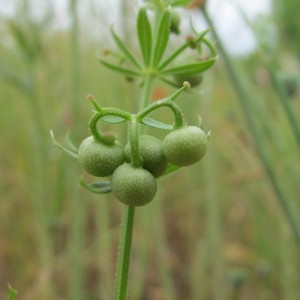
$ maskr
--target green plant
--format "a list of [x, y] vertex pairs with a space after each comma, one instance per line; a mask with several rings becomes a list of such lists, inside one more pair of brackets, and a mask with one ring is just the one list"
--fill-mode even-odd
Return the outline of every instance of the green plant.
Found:
[[136, 206], [142, 206], [150, 202], [154, 197], [156, 193], [157, 189], [157, 184], [155, 179], [153, 175], [142, 167], [135, 167], [130, 164], [125, 163], [117, 168], [113, 174], [111, 178], [111, 185], [112, 191], [118, 200], [127, 205]]
[[180, 24], [180, 17], [177, 11], [173, 10], [171, 11], [170, 20], [170, 31], [176, 34], [179, 34], [180, 32], [180, 28], [179, 30]]
[[[214, 31], [214, 36], [219, 45], [219, 49], [222, 54], [227, 70], [230, 79], [234, 87], [243, 111], [249, 130], [252, 134], [258, 156], [265, 171], [272, 187], [276, 195], [278, 202], [288, 221], [298, 243], [300, 243], [300, 224], [297, 212], [293, 207], [292, 201], [290, 201], [282, 180], [280, 180], [272, 162], [271, 157], [264, 142], [264, 138], [260, 133], [257, 120], [263, 124], [266, 122], [266, 116], [255, 107], [255, 111], [252, 105], [252, 93], [243, 82], [239, 73], [232, 60], [225, 49], [217, 31]], [[274, 71], [273, 62], [269, 65], [269, 74], [274, 86], [278, 93], [279, 98], [293, 130], [295, 139], [300, 146], [300, 133], [298, 123], [294, 114], [290, 106], [286, 92], [280, 83], [277, 75]], [[204, 6], [201, 10], [208, 24], [212, 26], [214, 25], [212, 19]], [[257, 42], [262, 46], [261, 40]], [[276, 141], [278, 138], [276, 135]]]
[[14, 300], [17, 294], [17, 292], [11, 285], [7, 286], [9, 287], [9, 292], [7, 300]]
[[186, 166], [191, 165], [197, 162], [205, 155], [207, 147], [207, 135], [201, 128], [194, 126], [187, 126], [175, 130], [168, 134], [163, 141], [162, 150], [164, 154], [169, 161], [175, 165], [182, 166]]
[[[162, 142], [157, 138], [153, 136], [147, 135], [141, 135], [139, 138], [139, 148], [141, 157], [143, 162], [142, 163], [143, 168], [149, 171], [153, 176], [158, 177], [163, 174], [166, 169], [168, 165], [168, 161], [162, 152]], [[129, 163], [131, 160], [130, 143], [128, 143], [125, 148], [125, 153], [126, 159]]]
[[94, 136], [90, 136], [83, 141], [79, 147], [78, 152], [78, 159], [80, 163], [87, 172], [92, 175], [100, 177], [110, 176], [116, 168], [124, 162], [125, 158], [124, 152], [119, 143], [114, 140], [113, 136], [109, 135], [107, 137], [112, 140], [108, 142], [100, 141], [95, 140]]
[[188, 81], [191, 85], [192, 88], [199, 86], [202, 83], [203, 79], [203, 74], [201, 73], [197, 73], [199, 74], [195, 74], [186, 76], [178, 75], [174, 76], [174, 79], [176, 83], [180, 86], [182, 85], [184, 81]]
[[[111, 34], [119, 49], [121, 54], [110, 51], [105, 51], [106, 59], [100, 58], [102, 65], [113, 71], [117, 72], [130, 79], [137, 78], [141, 80], [142, 93], [140, 107], [137, 113], [131, 113], [117, 108], [100, 106], [91, 94], [87, 97], [93, 105], [95, 112], [89, 125], [92, 136], [83, 141], [78, 150], [71, 144], [66, 148], [57, 142], [51, 132], [52, 140], [59, 148], [71, 156], [78, 159], [91, 175], [102, 176], [111, 176], [106, 181], [86, 183], [81, 179], [81, 185], [94, 193], [103, 194], [112, 192], [120, 202], [126, 204], [124, 211], [116, 276], [115, 299], [125, 299], [127, 294], [127, 286], [134, 215], [134, 208], [149, 203], [155, 196], [157, 189], [157, 179], [173, 172], [183, 165], [189, 165], [199, 161], [205, 152], [207, 136], [200, 128], [192, 126], [186, 127], [182, 110], [175, 102], [178, 96], [190, 88], [191, 84], [183, 79], [202, 73], [213, 65], [217, 58], [217, 54], [213, 46], [205, 37], [209, 29], [197, 34], [193, 37], [194, 49], [196, 58], [192, 62], [178, 65], [174, 63], [176, 58], [181, 56], [186, 49], [191, 47], [189, 39], [185, 39], [182, 44], [174, 51], [167, 51], [171, 31], [171, 12], [168, 6], [184, 5], [186, 1], [148, 1], [149, 6], [142, 7], [139, 11], [137, 18], [137, 33], [141, 54], [141, 59], [136, 58], [134, 51], [130, 51], [127, 46], [117, 34], [111, 28]], [[123, 150], [111, 134], [105, 135], [99, 132], [97, 128], [99, 121], [110, 125], [127, 123], [128, 133], [128, 144], [125, 149], [128, 162], [123, 163]], [[158, 79], [173, 86], [177, 86], [172, 79], [176, 76], [180, 76], [183, 81], [181, 87], [169, 96], [149, 104], [154, 80]], [[151, 113], [162, 108], [168, 108], [174, 116], [174, 124], [169, 124], [148, 117]], [[163, 130], [170, 131], [165, 140], [166, 158], [164, 156], [163, 144], [154, 137], [143, 134], [147, 127]], [[181, 157], [181, 162], [175, 159], [177, 166], [173, 164], [172, 150], [168, 149], [168, 140], [174, 141], [177, 146], [177, 158]], [[191, 158], [186, 160], [183, 146], [178, 147], [181, 139], [187, 140]], [[152, 26], [148, 15], [148, 9], [153, 9], [156, 23]], [[203, 59], [199, 50], [203, 48], [209, 50]], [[117, 58], [117, 62], [108, 60], [108, 55], [113, 59]], [[103, 174], [99, 169], [106, 170]], [[192, 132], [192, 142], [189, 136]]]

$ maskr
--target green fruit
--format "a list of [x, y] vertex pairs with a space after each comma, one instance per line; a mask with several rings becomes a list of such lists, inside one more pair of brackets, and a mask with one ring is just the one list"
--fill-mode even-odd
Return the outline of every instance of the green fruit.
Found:
[[[147, 170], [155, 177], [159, 177], [166, 170], [168, 162], [165, 156], [163, 155], [161, 147], [162, 147], [162, 142], [155, 137], [147, 135], [141, 135], [139, 138], [139, 148], [140, 154], [143, 160], [143, 168]], [[124, 150], [126, 159], [129, 163], [131, 161], [131, 157], [130, 144], [128, 143]]]
[[79, 162], [86, 171], [90, 174], [95, 176], [102, 177], [110, 176], [117, 167], [122, 164], [125, 160], [125, 156], [124, 152], [122, 148], [117, 141], [112, 144], [114, 145], [107, 145], [103, 143], [96, 141], [92, 135], [83, 141], [79, 147], [78, 152], [78, 158]]
[[188, 81], [191, 85], [192, 88], [197, 86], [201, 84], [203, 80], [203, 74], [201, 73], [197, 73], [199, 74], [187, 75], [174, 75], [173, 77], [176, 83], [179, 87], [181, 87], [184, 81]]
[[116, 198], [121, 202], [127, 205], [134, 206], [142, 206], [150, 202], [154, 197], [156, 193], [157, 189], [157, 185], [156, 180], [152, 174], [146, 170], [142, 168], [134, 168], [131, 164], [125, 163], [117, 168], [113, 173], [111, 179], [111, 185], [112, 191]]
[[188, 126], [173, 131], [168, 134], [163, 141], [162, 150], [168, 161], [175, 165], [180, 166], [186, 166], [191, 165], [199, 161], [204, 155], [206, 151], [207, 143], [207, 136], [205, 132], [201, 128], [194, 126]]

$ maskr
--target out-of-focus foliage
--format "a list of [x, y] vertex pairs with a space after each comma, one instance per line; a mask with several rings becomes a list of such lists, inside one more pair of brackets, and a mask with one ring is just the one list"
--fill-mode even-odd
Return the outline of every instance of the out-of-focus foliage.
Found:
[[184, 7], [188, 6], [191, 2], [194, 2], [191, 0], [145, 0], [143, 1], [151, 7], [161, 10], [169, 6], [172, 7], [184, 6]]
[[275, 15], [276, 24], [278, 24], [278, 28], [280, 35], [280, 44], [281, 48], [288, 50], [295, 54], [300, 59], [299, 53], [300, 45], [300, 17], [299, 19], [300, 4], [298, 0], [285, 0], [283, 1], [277, 0], [274, 1]]
[[[49, 132], [52, 127], [58, 140], [62, 141], [71, 127], [70, 137], [76, 146], [89, 134], [87, 121], [90, 115], [90, 107], [85, 98], [91, 92], [103, 106], [118, 106], [134, 112], [139, 94], [137, 81], [128, 82], [123, 77], [103, 68], [97, 60], [97, 53], [110, 45], [108, 37], [99, 21], [105, 20], [109, 33], [110, 14], [103, 10], [99, 14], [90, 14], [79, 23], [79, 38], [74, 48], [71, 42], [72, 26], [54, 31], [31, 17], [22, 6], [23, 1], [17, 1], [19, 10], [14, 16], [1, 20], [0, 67], [0, 257], [0, 299], [7, 299], [8, 281], [18, 292], [16, 299], [24, 300], [83, 299], [111, 299], [121, 210], [122, 206], [109, 195], [94, 196], [79, 187], [81, 172], [74, 162], [59, 151], [52, 144]], [[217, 300], [246, 299], [299, 300], [300, 274], [299, 249], [256, 152], [256, 146], [253, 142], [221, 56], [214, 69], [205, 74], [201, 86], [178, 99], [190, 124], [199, 124], [194, 112], [202, 116], [206, 131], [212, 131], [207, 153], [203, 161], [189, 169], [183, 169], [159, 181], [159, 194], [147, 208], [138, 210], [134, 235], [131, 299], [161, 299]], [[272, 87], [261, 50], [249, 57], [235, 62], [241, 79], [252, 95], [247, 106], [254, 116], [274, 171], [297, 215], [299, 211], [299, 150], [285, 112], [278, 100], [278, 92]], [[275, 18], [282, 21], [274, 23], [281, 34], [274, 46], [281, 67], [293, 69], [297, 64], [294, 59], [299, 54], [299, 19], [297, 5], [298, 0], [277, 0]], [[283, 82], [287, 82], [289, 107], [299, 120], [300, 96], [289, 78], [282, 76]], [[163, 98], [175, 90], [161, 83], [153, 92], [153, 100]], [[138, 44], [130, 30], [131, 47]], [[98, 7], [95, 0], [89, 11], [96, 13]], [[156, 129], [148, 129], [156, 136], [164, 138]], [[75, 104], [74, 90], [78, 91], [79, 102]], [[77, 11], [81, 10], [84, 1], [78, 1]], [[120, 133], [117, 137], [123, 145], [125, 140]], [[91, 27], [99, 34], [88, 35]], [[291, 4], [289, 12], [280, 8]], [[50, 28], [56, 20], [48, 18]], [[172, 36], [177, 39], [186, 39], [182, 35]], [[71, 59], [75, 51], [79, 60]], [[285, 18], [280, 18], [280, 11], [285, 12]], [[170, 117], [164, 110], [163, 119]], [[33, 1], [26, 1], [30, 7]]]

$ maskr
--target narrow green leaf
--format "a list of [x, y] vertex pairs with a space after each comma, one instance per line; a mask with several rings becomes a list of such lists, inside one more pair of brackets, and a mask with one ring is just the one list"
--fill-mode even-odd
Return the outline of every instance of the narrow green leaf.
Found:
[[155, 42], [154, 53], [152, 65], [154, 68], [158, 66], [164, 53], [168, 43], [170, 34], [170, 11], [166, 10], [163, 14], [158, 27], [157, 34], [157, 38]]
[[132, 62], [132, 64], [136, 66], [139, 69], [141, 69], [141, 67], [137, 60], [134, 57], [124, 43], [120, 38], [114, 31], [112, 27], [111, 30], [112, 37], [114, 38], [114, 39], [119, 48], [124, 54], [128, 60]]
[[107, 62], [101, 59], [100, 60], [101, 64], [103, 64], [103, 65], [111, 70], [121, 73], [126, 76], [140, 76], [140, 74], [134, 71], [126, 69], [121, 67]]
[[[159, 67], [160, 71], [161, 70], [167, 66], [169, 64], [177, 57], [178, 57], [180, 53], [182, 53], [185, 49], [189, 47], [189, 44], [186, 42], [185, 42], [173, 52], [170, 56], [165, 59]], [[198, 35], [195, 39], [195, 43], [200, 43], [205, 36], [211, 30], [210, 28], [206, 30], [205, 30]]]
[[68, 132], [66, 136], [66, 140], [65, 138], [67, 144], [72, 151], [76, 153], [77, 153], [78, 149], [79, 148], [75, 146], [70, 137], [70, 132]]
[[14, 40], [21, 51], [21, 54], [23, 54], [27, 56], [27, 58], [31, 59], [33, 54], [31, 49], [32, 47], [30, 44], [31, 40], [26, 37], [25, 27], [20, 24], [12, 20], [10, 20], [6, 22], [6, 24], [11, 32], [11, 36], [15, 39]]
[[78, 156], [77, 152], [74, 151], [66, 148], [57, 142], [54, 135], [53, 131], [51, 129], [50, 133], [50, 136], [53, 143], [56, 147], [71, 157], [77, 159], [78, 157]]
[[17, 291], [10, 285], [8, 285], [9, 288], [9, 292], [7, 300], [15, 300], [15, 296], [17, 295]]
[[81, 177], [80, 184], [80, 186], [85, 188], [88, 190], [93, 193], [100, 194], [104, 194], [109, 193], [111, 192], [111, 188], [110, 181], [96, 182], [88, 184], [87, 185]]
[[141, 123], [150, 127], [160, 129], [167, 130], [171, 130], [173, 129], [173, 125], [166, 124], [156, 120], [146, 117], [141, 120]]
[[100, 118], [102, 122], [110, 124], [116, 124], [121, 123], [127, 120], [123, 118], [118, 116], [112, 115], [105, 115]]
[[185, 7], [189, 5], [192, 1], [193, 0], [172, 0], [174, 1], [170, 1], [172, 2], [170, 3], [172, 7], [180, 6], [184, 6]]
[[137, 30], [139, 42], [144, 61], [145, 66], [149, 66], [150, 64], [152, 45], [152, 36], [150, 23], [148, 17], [146, 10], [146, 8], [141, 8], [139, 11], [137, 21]]
[[23, 78], [18, 75], [20, 74], [14, 71], [7, 65], [1, 60], [0, 61], [0, 76], [4, 78], [2, 79], [6, 81], [9, 83], [14, 85], [14, 86], [19, 88], [27, 92], [30, 90], [31, 86], [29, 82], [26, 82], [26, 78], [23, 79]]
[[191, 75], [195, 74], [200, 73], [210, 68], [216, 61], [216, 59], [214, 58], [207, 60], [179, 66], [161, 71], [161, 75], [181, 75], [179, 76]]

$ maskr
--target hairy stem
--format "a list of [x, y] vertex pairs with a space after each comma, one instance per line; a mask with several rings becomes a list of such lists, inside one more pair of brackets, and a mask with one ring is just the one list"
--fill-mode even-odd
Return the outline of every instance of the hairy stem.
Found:
[[132, 165], [135, 167], [140, 167], [142, 164], [142, 162], [139, 151], [139, 127], [140, 127], [135, 115], [133, 115], [129, 127], [129, 136], [130, 146], [132, 161]]
[[134, 219], [135, 207], [126, 205], [124, 209], [123, 214], [121, 228], [121, 232], [119, 245], [119, 251], [117, 264], [115, 290], [114, 296], [114, 300], [125, 300], [127, 296], [127, 290], [129, 273], [130, 261], [132, 238]]
[[[131, 206], [125, 206], [122, 219], [121, 230], [121, 234], [119, 244], [119, 250], [117, 262], [117, 268], [116, 272], [115, 281], [114, 300], [125, 300], [127, 296], [130, 261], [131, 246], [132, 242], [133, 228], [135, 207]], [[131, 150], [136, 151], [135, 160], [133, 164], [138, 167], [141, 163], [139, 153], [139, 149], [135, 149], [135, 147], [138, 147], [138, 137], [141, 133], [143, 129], [137, 121], [136, 116], [137, 115], [133, 115], [131, 119], [130, 127], [129, 131], [131, 144]], [[154, 77], [152, 74], [146, 74], [143, 89], [143, 94], [140, 107], [140, 110], [144, 109], [147, 105], [150, 98]], [[135, 153], [132, 153], [133, 158]]]

